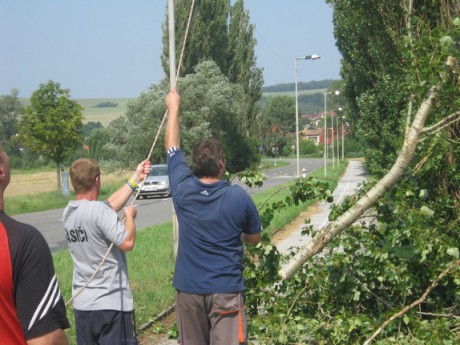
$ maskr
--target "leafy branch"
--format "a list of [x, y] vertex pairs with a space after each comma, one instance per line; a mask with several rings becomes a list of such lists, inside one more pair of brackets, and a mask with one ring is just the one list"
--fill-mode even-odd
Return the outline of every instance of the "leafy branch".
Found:
[[[304, 247], [281, 269], [279, 273], [282, 279], [288, 279], [309, 259], [323, 250], [330, 241], [354, 223], [358, 219], [402, 178], [414, 156], [420, 134], [428, 117], [441, 88], [443, 84], [432, 86], [417, 112], [406, 136], [400, 153], [394, 165], [386, 175], [348, 210], [335, 221], [330, 223], [325, 227], [319, 231], [318, 235]], [[455, 69], [457, 65], [457, 60], [450, 56], [445, 63], [448, 70]]]
[[382, 324], [379, 328], [369, 339], [364, 342], [364, 345], [369, 345], [381, 331], [389, 324], [394, 320], [402, 316], [408, 311], [421, 303], [426, 299], [429, 294], [437, 285], [451, 270], [460, 265], [460, 260], [456, 260], [439, 275], [425, 291], [421, 297], [409, 305], [404, 308], [399, 312], [392, 316]]

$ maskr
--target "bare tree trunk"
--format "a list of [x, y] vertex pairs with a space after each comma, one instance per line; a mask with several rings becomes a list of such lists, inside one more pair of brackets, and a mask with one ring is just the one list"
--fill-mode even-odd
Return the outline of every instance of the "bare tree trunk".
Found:
[[[423, 130], [424, 125], [433, 105], [433, 103], [439, 91], [440, 86], [433, 86], [419, 108], [409, 129], [406, 135], [402, 149], [395, 163], [388, 173], [370, 190], [347, 211], [333, 222], [321, 229], [317, 236], [297, 253], [279, 272], [282, 279], [290, 278], [296, 271], [302, 267], [305, 262], [318, 253], [323, 250], [330, 241], [350, 226], [370, 208], [382, 195], [393, 187], [401, 178], [407, 169], [414, 155], [420, 134]], [[449, 58], [446, 64], [452, 68], [455, 64], [455, 59]]]

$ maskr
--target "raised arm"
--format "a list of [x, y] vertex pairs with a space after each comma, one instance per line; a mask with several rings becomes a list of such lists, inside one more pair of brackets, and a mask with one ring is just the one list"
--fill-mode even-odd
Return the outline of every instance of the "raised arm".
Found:
[[136, 185], [144, 179], [144, 178], [150, 171], [151, 164], [148, 160], [144, 160], [139, 164], [131, 178], [119, 189], [110, 196], [107, 201], [109, 202], [112, 209], [117, 212], [121, 210], [124, 206], [135, 189]]
[[179, 120], [180, 100], [180, 96], [175, 88], [170, 90], [170, 91], [165, 100], [165, 102], [169, 112], [168, 119], [165, 131], [165, 149], [167, 150], [172, 147], [180, 147], [180, 135]]

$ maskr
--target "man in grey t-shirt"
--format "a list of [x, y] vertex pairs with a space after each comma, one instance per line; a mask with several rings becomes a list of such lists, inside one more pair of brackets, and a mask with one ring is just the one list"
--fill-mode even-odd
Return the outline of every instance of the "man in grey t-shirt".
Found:
[[[133, 298], [129, 286], [127, 266], [125, 251], [133, 250], [136, 234], [135, 222], [136, 210], [133, 206], [124, 209], [124, 225], [117, 214], [126, 203], [138, 184], [150, 172], [150, 162], [146, 160], [140, 163], [131, 178], [117, 191], [111, 195], [107, 201], [97, 201], [101, 188], [100, 169], [96, 161], [88, 159], [79, 159], [73, 163], [70, 169], [70, 178], [76, 194], [76, 200], [70, 201], [63, 214], [65, 233], [74, 265], [72, 291], [78, 344], [138, 344], [135, 334]], [[112, 243], [113, 247], [101, 268], [86, 287], [85, 285], [98, 268]]]

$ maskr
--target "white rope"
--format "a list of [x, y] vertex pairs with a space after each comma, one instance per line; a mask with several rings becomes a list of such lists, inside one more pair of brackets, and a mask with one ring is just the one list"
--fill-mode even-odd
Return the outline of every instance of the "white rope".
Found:
[[[185, 49], [186, 42], [187, 40], [191, 22], [193, 12], [195, 3], [195, 0], [192, 0], [188, 21], [180, 55], [178, 67], [175, 78], [174, 86], [178, 79], [181, 67]], [[112, 242], [107, 251], [99, 265], [96, 270], [84, 285], [78, 290], [76, 294], [65, 303], [66, 306], [73, 302], [73, 301], [89, 284], [100, 270], [102, 266], [106, 260], [114, 244]], [[146, 159], [150, 160], [152, 154], [155, 147], [163, 126], [168, 113], [167, 109], [161, 121], [159, 128], [152, 144], [149, 152]], [[138, 196], [140, 192], [140, 188], [139, 188], [131, 202], [132, 207]], [[142, 183], [144, 183], [147, 177], [147, 174], [143, 179]]]

